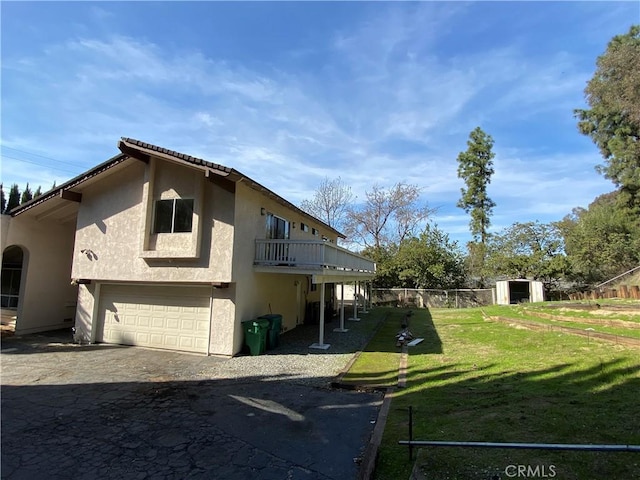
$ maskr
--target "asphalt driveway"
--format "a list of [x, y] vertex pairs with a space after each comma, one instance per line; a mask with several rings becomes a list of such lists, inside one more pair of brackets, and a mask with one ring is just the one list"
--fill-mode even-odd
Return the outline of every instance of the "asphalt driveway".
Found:
[[[72, 344], [67, 333], [52, 335], [42, 334], [2, 340], [2, 431], [1, 474], [3, 479], [93, 479], [97, 478], [148, 479], [354, 479], [358, 476], [359, 462], [374, 428], [382, 398], [378, 394], [333, 390], [306, 383], [295, 377], [280, 374], [277, 370], [236, 375], [236, 360], [118, 346], [81, 346]], [[278, 359], [272, 356], [272, 365], [278, 365]]]

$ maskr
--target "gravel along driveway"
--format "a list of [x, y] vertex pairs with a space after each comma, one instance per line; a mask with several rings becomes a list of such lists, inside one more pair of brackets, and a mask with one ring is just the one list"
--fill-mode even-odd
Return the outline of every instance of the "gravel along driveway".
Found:
[[326, 342], [333, 344], [329, 351], [310, 351], [307, 346], [316, 341], [317, 327], [303, 326], [283, 335], [279, 347], [260, 357], [242, 356], [226, 359], [131, 347], [103, 345], [78, 346], [71, 343], [68, 331], [11, 338], [2, 341], [2, 479], [60, 478], [189, 479], [352, 479], [358, 476], [359, 463], [375, 425], [382, 399], [380, 394], [332, 390], [328, 386], [366, 342], [374, 327], [363, 320], [348, 333], [327, 332]]

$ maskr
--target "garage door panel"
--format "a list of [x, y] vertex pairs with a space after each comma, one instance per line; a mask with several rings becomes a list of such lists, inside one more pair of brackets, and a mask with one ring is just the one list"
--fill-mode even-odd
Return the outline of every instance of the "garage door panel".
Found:
[[198, 348], [197, 347], [196, 342], [191, 338], [181, 338], [180, 341], [180, 348], [189, 350]]
[[166, 328], [169, 330], [180, 330], [180, 322], [179, 318], [167, 318], [166, 321]]
[[151, 324], [151, 320], [149, 317], [145, 316], [139, 316], [138, 323], [140, 326], [145, 327], [149, 327]]
[[185, 330], [187, 330], [196, 331], [197, 325], [197, 323], [192, 320], [186, 319], [182, 320], [181, 319], [180, 329]]
[[146, 333], [138, 332], [136, 336], [136, 343], [141, 344], [146, 344], [150, 342], [150, 335]]
[[208, 344], [210, 316], [209, 309], [209, 289], [201, 287], [153, 287], [104, 285], [102, 289], [100, 308], [100, 325], [97, 337], [97, 341], [206, 353]]

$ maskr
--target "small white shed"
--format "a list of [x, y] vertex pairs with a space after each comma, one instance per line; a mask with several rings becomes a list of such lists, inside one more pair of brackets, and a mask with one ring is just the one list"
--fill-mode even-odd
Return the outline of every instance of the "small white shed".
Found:
[[516, 279], [514, 280], [505, 280], [496, 282], [496, 303], [504, 305], [515, 304], [525, 302], [539, 302], [544, 301], [544, 292], [543, 283], [539, 281], [524, 279]]

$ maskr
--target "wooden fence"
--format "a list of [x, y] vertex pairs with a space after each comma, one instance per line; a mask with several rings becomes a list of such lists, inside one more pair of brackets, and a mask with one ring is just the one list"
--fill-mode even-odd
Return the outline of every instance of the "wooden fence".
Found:
[[636, 285], [619, 285], [618, 288], [601, 288], [586, 292], [577, 292], [569, 294], [570, 300], [585, 300], [608, 299], [612, 298], [631, 299], [636, 299], [640, 300], [640, 286]]

